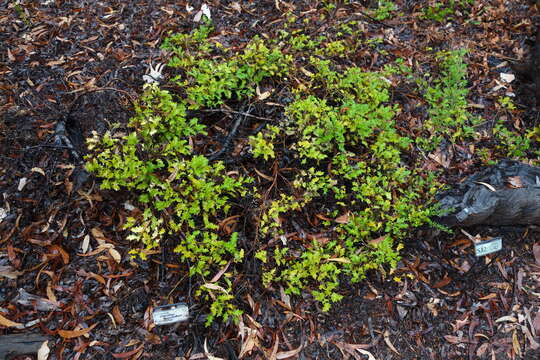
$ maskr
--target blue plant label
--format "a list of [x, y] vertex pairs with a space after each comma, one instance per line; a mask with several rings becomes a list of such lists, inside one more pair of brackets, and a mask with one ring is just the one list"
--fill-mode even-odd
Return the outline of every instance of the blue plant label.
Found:
[[187, 305], [182, 303], [178, 303], [174, 304], [159, 306], [153, 309], [153, 318], [155, 325], [166, 325], [178, 322], [185, 321], [189, 319], [189, 310]]
[[501, 237], [497, 237], [489, 240], [479, 242], [474, 244], [475, 248], [475, 255], [478, 257], [487, 255], [501, 250], [502, 248], [502, 239]]

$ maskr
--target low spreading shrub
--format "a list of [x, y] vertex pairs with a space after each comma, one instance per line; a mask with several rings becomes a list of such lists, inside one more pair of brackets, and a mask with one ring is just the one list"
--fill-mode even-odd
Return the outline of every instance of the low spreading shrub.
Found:
[[[240, 49], [228, 49], [211, 36], [213, 29], [208, 23], [188, 34], [169, 35], [162, 47], [171, 53], [170, 70], [176, 74], [165, 87], [147, 84], [135, 110], [135, 115], [128, 124], [115, 126], [107, 133], [90, 138], [87, 168], [99, 177], [103, 189], [128, 190], [135, 196], [140, 210], [126, 220], [127, 238], [143, 246], [132, 253], [143, 258], [165, 238], [174, 240], [181, 261], [189, 266], [189, 273], [200, 285], [197, 295], [211, 302], [208, 324], [217, 317], [238, 319], [237, 283], [245, 256], [255, 257], [259, 263], [261, 281], [265, 286], [282, 285], [289, 294], [311, 293], [325, 311], [342, 298], [338, 288], [343, 281], [361, 281], [371, 269], [384, 273], [396, 266], [403, 240], [410, 235], [413, 228], [429, 223], [436, 209], [430, 200], [438, 187], [434, 174], [424, 173], [414, 159], [414, 142], [396, 123], [396, 115], [402, 110], [391, 98], [392, 84], [399, 81], [402, 65], [388, 66], [382, 71], [366, 71], [347, 60], [358, 47], [371, 46], [369, 39], [361, 39], [350, 24], [334, 38], [312, 38], [302, 32], [283, 29], [274, 41], [256, 37]], [[254, 134], [242, 135], [252, 157], [241, 164], [215, 160], [206, 155], [202, 144], [214, 138], [204, 116], [206, 110], [230, 109], [248, 102], [262, 108], [274, 106], [278, 101], [283, 111], [265, 126], [243, 126], [258, 129]], [[443, 64], [442, 77], [428, 85], [425, 98], [432, 106], [426, 139], [436, 139], [467, 123], [464, 101], [462, 52], [441, 54]], [[248, 212], [257, 214], [253, 227], [257, 233], [228, 230], [220, 226], [225, 218], [244, 217]], [[261, 166], [275, 169], [272, 184], [260, 181]], [[267, 101], [259, 89], [279, 88], [279, 95]], [[243, 198], [250, 198], [255, 207], [247, 210], [240, 205]], [[209, 280], [221, 270], [221, 276], [215, 281]], [[248, 238], [240, 244], [240, 236]]]

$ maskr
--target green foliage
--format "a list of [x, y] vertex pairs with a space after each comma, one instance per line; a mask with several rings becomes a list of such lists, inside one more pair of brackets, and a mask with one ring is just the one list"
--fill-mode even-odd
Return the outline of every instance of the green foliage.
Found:
[[[169, 62], [169, 66], [183, 70], [187, 76], [177, 76], [173, 80], [177, 85], [185, 89], [187, 100], [191, 108], [209, 107], [218, 106], [231, 99], [237, 100], [254, 95], [256, 87], [263, 79], [276, 76], [281, 77], [286, 75], [292, 61], [292, 57], [285, 54], [276, 47], [270, 47], [261, 39], [256, 37], [245, 47], [241, 53], [231, 54], [218, 43], [209, 41], [207, 37], [212, 30], [210, 26], [204, 26], [194, 32], [192, 36], [183, 34], [174, 35], [167, 39], [162, 46], [163, 49], [172, 51], [174, 55]], [[226, 55], [215, 58], [208, 58], [208, 54], [215, 54]]]
[[397, 10], [397, 6], [393, 1], [389, 0], [379, 0], [378, 2], [378, 6], [374, 13], [374, 17], [375, 19], [380, 21], [385, 20], [391, 17], [393, 12]]
[[280, 128], [276, 126], [268, 126], [266, 131], [257, 133], [257, 135], [249, 137], [250, 144], [252, 147], [252, 153], [255, 158], [262, 157], [266, 160], [275, 158], [274, 146], [274, 142], [276, 138], [280, 131]]
[[235, 321], [239, 318], [242, 313], [242, 311], [236, 308], [233, 304], [235, 297], [233, 294], [232, 282], [229, 278], [230, 274], [225, 274], [224, 282], [227, 288], [211, 283], [207, 283], [203, 285], [197, 290], [196, 295], [207, 299], [211, 301], [210, 312], [206, 320], [206, 326], [208, 326], [217, 318], [221, 318], [226, 322], [230, 317]]
[[498, 120], [493, 130], [493, 137], [497, 142], [496, 149], [505, 157], [516, 159], [525, 159], [527, 156], [533, 142], [531, 139], [532, 136], [522, 136], [517, 131], [509, 129], [505, 124], [504, 121]]
[[[397, 264], [401, 242], [413, 228], [427, 223], [436, 210], [429, 201], [438, 187], [433, 175], [422, 173], [409, 158], [413, 141], [399, 130], [394, 120], [400, 108], [391, 102], [392, 77], [410, 71], [402, 62], [378, 72], [342, 65], [351, 61], [335, 61], [352, 56], [356, 47], [371, 46], [358, 39], [351, 25], [330, 38], [312, 38], [298, 31], [282, 31], [276, 40], [253, 39], [240, 50], [226, 49], [211, 37], [213, 28], [207, 23], [189, 34], [171, 35], [162, 45], [172, 56], [169, 65], [178, 75], [170, 81], [183, 92], [175, 95], [154, 85], [147, 87], [127, 127], [88, 139], [92, 153], [88, 158], [87, 168], [102, 179], [102, 188], [116, 190], [126, 189], [137, 195], [142, 212], [127, 219], [128, 238], [145, 246], [137, 252], [144, 258], [146, 251], [158, 247], [164, 237], [174, 239], [181, 261], [189, 265], [189, 275], [199, 280], [198, 296], [211, 302], [208, 324], [215, 319], [238, 319], [234, 285], [245, 251], [261, 261], [263, 286], [280, 283], [290, 295], [308, 291], [327, 309], [342, 298], [337, 286], [344, 280], [361, 281], [371, 269], [384, 272]], [[246, 165], [232, 172], [221, 162], [211, 162], [193, 148], [194, 138], [203, 139], [207, 136], [203, 123], [188, 111], [220, 106], [234, 106], [238, 101], [255, 100], [257, 86], [279, 83], [290, 96], [280, 119], [248, 139], [253, 157], [278, 163], [284, 159], [284, 150], [291, 162], [291, 175], [280, 174], [287, 186], [252, 187], [249, 175], [257, 170]], [[426, 96], [433, 108], [431, 112], [431, 128], [448, 136], [469, 120], [457, 111], [464, 109], [464, 65], [454, 53], [441, 55], [444, 76], [433, 81]], [[224, 234], [217, 225], [233, 211], [236, 197], [260, 198], [258, 233], [247, 250], [238, 246], [238, 233]], [[321, 235], [298, 240], [287, 240], [292, 225], [304, 226], [304, 216], [325, 220], [318, 226]], [[227, 264], [231, 265], [216, 284], [207, 281]], [[443, 102], [443, 108], [435, 109], [435, 102]], [[285, 81], [289, 76], [297, 82]]]
[[32, 22], [27, 13], [27, 10], [23, 7], [19, 1], [13, 1], [13, 8], [17, 16], [24, 24], [24, 25], [29, 27], [32, 26]]
[[[206, 157], [194, 154], [188, 140], [192, 136], [204, 134], [204, 126], [195, 118], [188, 119], [186, 113], [187, 103], [173, 97], [169, 92], [152, 85], [147, 87], [136, 109], [136, 114], [129, 122], [127, 132], [106, 133], [102, 138], [96, 135], [87, 141], [92, 154], [88, 157], [87, 169], [102, 179], [101, 189], [127, 189], [138, 195], [138, 199], [143, 210], [141, 215], [127, 218], [125, 228], [131, 230], [128, 239], [142, 243], [147, 251], [156, 248], [164, 237], [174, 237], [177, 241], [176, 251], [180, 256], [181, 260], [190, 264], [189, 275], [207, 277], [218, 268], [226, 265], [228, 261], [239, 262], [243, 257], [243, 250], [237, 247], [237, 234], [233, 233], [230, 237], [219, 235], [217, 231], [218, 220], [230, 211], [230, 199], [245, 193], [244, 185], [248, 183], [248, 179], [241, 176], [234, 178], [226, 175], [224, 165], [220, 162], [210, 164]], [[146, 251], [133, 249], [133, 253], [145, 258]], [[218, 298], [223, 300], [223, 294]]]
[[464, 49], [459, 50], [438, 52], [436, 56], [440, 66], [440, 76], [419, 82], [422, 87], [426, 88], [424, 96], [429, 106], [429, 119], [424, 123], [424, 127], [430, 132], [430, 136], [417, 138], [417, 143], [425, 150], [433, 150], [439, 145], [443, 138], [449, 139], [453, 142], [469, 138], [475, 134], [474, 127], [479, 121], [468, 112], [466, 98], [468, 94], [467, 83], [467, 66], [463, 59], [466, 53]]
[[504, 109], [511, 111], [515, 110], [516, 108], [516, 107], [513, 101], [510, 97], [506, 96], [502, 97], [499, 97], [498, 100], [498, 105]]
[[445, 22], [452, 21], [459, 11], [467, 11], [470, 6], [474, 4], [474, 0], [445, 0], [441, 1], [437, 1], [432, 5], [423, 9], [424, 13], [423, 17], [428, 20], [436, 21], [441, 23]]
[[[404, 166], [401, 156], [410, 148], [411, 140], [397, 132], [393, 119], [398, 107], [386, 104], [389, 100], [389, 73], [365, 72], [353, 66], [341, 72], [333, 70], [331, 61], [312, 57], [309, 62], [318, 71], [312, 75], [310, 86], [297, 94], [296, 99], [285, 109], [289, 122], [283, 125], [283, 132], [288, 135], [302, 168], [293, 182], [293, 191], [297, 196], [281, 194], [280, 198], [273, 200], [262, 216], [260, 229], [263, 234], [286, 232], [282, 216], [310, 206], [321, 207], [331, 216], [348, 213], [348, 220], [337, 225], [327, 224], [331, 237], [320, 243], [316, 241], [300, 245], [290, 252], [290, 245], [283, 247], [291, 255], [275, 260], [275, 279], [284, 282], [288, 293], [298, 294], [304, 289], [316, 286], [311, 294], [323, 304], [323, 310], [328, 310], [332, 302], [342, 299], [336, 291], [343, 274], [354, 282], [363, 279], [367, 271], [374, 269], [381, 270], [385, 265], [394, 266], [399, 258], [397, 242], [407, 236], [410, 229], [428, 222], [435, 208], [420, 205], [420, 199], [437, 190], [433, 178], [423, 179], [416, 170]], [[367, 245], [370, 240], [381, 237], [386, 239], [375, 246]], [[325, 98], [310, 94], [311, 90], [323, 93]]]

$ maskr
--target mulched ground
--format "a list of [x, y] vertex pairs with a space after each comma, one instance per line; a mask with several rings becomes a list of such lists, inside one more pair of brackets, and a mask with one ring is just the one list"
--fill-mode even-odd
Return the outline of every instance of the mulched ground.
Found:
[[[276, 289], [261, 289], [248, 280], [241, 292], [245, 314], [240, 326], [216, 324], [207, 329], [203, 324], [207, 310], [192, 299], [191, 286], [168, 244], [147, 263], [129, 259], [129, 248], [120, 229], [125, 216], [127, 195], [100, 191], [98, 182], [83, 171], [83, 161], [63, 143], [62, 133], [70, 139], [79, 154], [84, 154], [84, 138], [94, 130], [103, 131], [112, 123], [127, 120], [148, 65], [167, 61], [158, 44], [169, 31], [189, 31], [194, 27], [193, 18], [203, 3], [196, 1], [49, 1], [5, 1], [0, 4], [0, 165], [0, 316], [22, 325], [18, 327], [0, 327], [0, 335], [33, 332], [49, 336], [50, 359], [234, 358], [307, 359], [534, 359], [540, 356], [540, 259], [539, 236], [535, 228], [467, 228], [468, 233], [504, 237], [504, 249], [493, 257], [476, 259], [467, 236], [457, 230], [454, 234], [413, 233], [397, 272], [383, 279], [377, 273], [361, 284], [341, 289], [347, 297], [328, 313], [322, 313], [308, 296], [290, 298]], [[519, 79], [494, 92], [500, 82], [499, 73], [511, 73], [508, 61], [526, 59], [538, 12], [526, 1], [479, 0], [470, 15], [445, 24], [421, 20], [419, 14], [430, 1], [396, 1], [402, 14], [378, 23], [363, 14], [370, 11], [359, 2], [340, 4], [330, 11], [316, 1], [271, 1], [208, 1], [215, 27], [233, 42], [242, 43], [256, 34], [272, 35], [290, 11], [301, 18], [320, 19], [318, 32], [328, 23], [356, 19], [365, 21], [368, 31], [385, 39], [385, 49], [395, 55], [427, 64], [432, 60], [423, 48], [469, 48], [470, 108], [490, 122], [502, 116], [524, 128], [536, 122], [538, 115], [530, 86]], [[188, 301], [192, 317], [188, 323], [159, 327], [152, 325], [151, 308], [171, 301]], [[515, 92], [518, 111], [502, 113], [493, 103], [504, 92]], [[449, 179], [459, 179], [474, 170], [471, 164], [455, 161], [445, 171]], [[23, 305], [28, 293], [36, 297]], [[185, 5], [195, 8], [189, 14]], [[57, 125], [65, 125], [65, 134]]]

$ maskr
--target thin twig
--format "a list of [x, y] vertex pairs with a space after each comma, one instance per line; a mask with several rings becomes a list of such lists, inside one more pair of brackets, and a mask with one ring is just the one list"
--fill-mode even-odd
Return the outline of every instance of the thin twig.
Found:
[[387, 28], [389, 28], [393, 29], [395, 27], [390, 25], [389, 25], [380, 20], [378, 20], [371, 16], [365, 12], [361, 10], [355, 10], [358, 12], [354, 14], [356, 15], [359, 14], [367, 18], [373, 22], [377, 23]]
[[274, 122], [277, 120], [264, 117], [262, 117], [239, 111], [229, 110], [221, 108], [222, 109], [207, 109], [201, 110], [199, 111], [206, 112], [220, 112], [224, 113], [241, 115], [245, 117], [248, 117], [260, 120], [272, 122]]
[[41, 145], [36, 145], [27, 147], [22, 151], [26, 151], [39, 148], [49, 148], [60, 149], [73, 150], [73, 147], [61, 145], [47, 144], [39, 144]]
[[[249, 113], [237, 112], [234, 112], [240, 114], [237, 118], [234, 124], [221, 149], [213, 154], [207, 157], [209, 161], [213, 161], [220, 157], [223, 154], [228, 151], [228, 150], [233, 139], [238, 131], [239, 127], [241, 124], [245, 119]], [[248, 107], [248, 112], [251, 108], [251, 104], [249, 108]]]
[[68, 107], [68, 112], [67, 116], [71, 115], [72, 111], [72, 109], [75, 104], [82, 96], [93, 92], [106, 91], [115, 91], [124, 94], [128, 99], [131, 103], [134, 108], [135, 106], [135, 100], [132, 98], [130, 93], [124, 90], [119, 89], [112, 87], [100, 87], [98, 88], [94, 88], [86, 90], [76, 90], [66, 93], [67, 94], [77, 93], [78, 92], [83, 91], [83, 93], [79, 94]]

